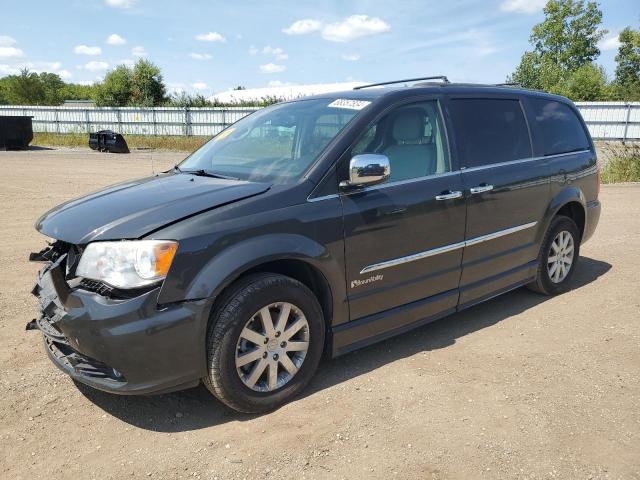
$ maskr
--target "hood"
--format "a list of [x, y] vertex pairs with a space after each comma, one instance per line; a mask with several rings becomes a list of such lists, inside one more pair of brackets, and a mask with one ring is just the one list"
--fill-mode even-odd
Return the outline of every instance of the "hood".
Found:
[[184, 174], [171, 173], [127, 182], [112, 186], [58, 206], [43, 215], [36, 223], [37, 230], [47, 236], [73, 244], [85, 244], [91, 241], [139, 238], [163, 226], [204, 211], [262, 193], [269, 189], [270, 184], [230, 180]]

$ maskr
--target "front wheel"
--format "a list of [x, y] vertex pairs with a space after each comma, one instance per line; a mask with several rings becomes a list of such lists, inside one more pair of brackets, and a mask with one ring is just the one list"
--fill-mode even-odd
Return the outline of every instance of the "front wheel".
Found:
[[579, 256], [580, 236], [577, 226], [571, 218], [564, 216], [555, 216], [552, 221], [546, 234], [538, 258], [538, 264], [536, 280], [527, 286], [531, 289], [546, 295], [555, 295], [567, 291], [574, 273]]
[[214, 314], [207, 341], [208, 357], [208, 375], [203, 382], [217, 398], [235, 410], [248, 413], [271, 411], [291, 399], [306, 386], [317, 369], [322, 353], [324, 342], [324, 321], [321, 309], [315, 296], [305, 285], [289, 277], [273, 274], [259, 274], [246, 277], [238, 282], [225, 294]]

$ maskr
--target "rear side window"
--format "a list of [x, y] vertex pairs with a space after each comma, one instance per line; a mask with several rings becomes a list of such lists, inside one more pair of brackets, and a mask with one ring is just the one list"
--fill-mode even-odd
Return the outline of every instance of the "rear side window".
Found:
[[543, 151], [545, 156], [589, 149], [590, 145], [586, 134], [582, 125], [574, 111], [567, 105], [559, 102], [538, 98], [533, 98], [530, 100], [533, 110], [538, 134], [543, 145]]
[[506, 99], [453, 99], [451, 103], [451, 113], [458, 150], [461, 158], [461, 165], [468, 168], [515, 160], [528, 158], [532, 156], [531, 142], [525, 118], [519, 101]]

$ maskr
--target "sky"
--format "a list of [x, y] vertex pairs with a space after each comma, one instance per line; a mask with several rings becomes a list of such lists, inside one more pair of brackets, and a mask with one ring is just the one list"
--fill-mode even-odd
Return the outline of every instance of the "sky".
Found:
[[[139, 58], [147, 58], [160, 66], [170, 91], [209, 95], [241, 85], [250, 88], [284, 85], [361, 81], [372, 82], [433, 75], [446, 75], [453, 81], [500, 83], [515, 68], [523, 52], [530, 48], [528, 41], [532, 26], [543, 19], [544, 0], [395, 0], [316, 0], [311, 2], [274, 0], [222, 2], [198, 0], [0, 0], [0, 76], [16, 73], [22, 68], [58, 73], [66, 82], [85, 83], [100, 81], [108, 70], [119, 64], [131, 64]], [[598, 60], [612, 77], [615, 67], [614, 57], [617, 51], [617, 34], [627, 25], [637, 28], [640, 21], [640, 3], [636, 0], [604, 0], [599, 2], [603, 13], [603, 28], [610, 31], [600, 45], [602, 53]]]

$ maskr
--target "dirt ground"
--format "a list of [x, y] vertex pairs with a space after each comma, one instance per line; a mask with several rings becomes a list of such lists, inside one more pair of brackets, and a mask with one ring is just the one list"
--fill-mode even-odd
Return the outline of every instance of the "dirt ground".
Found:
[[25, 332], [24, 325], [35, 316], [35, 299], [29, 295], [38, 265], [27, 263], [28, 252], [40, 249], [45, 241], [32, 227], [39, 214], [65, 200], [119, 180], [150, 174], [152, 157], [156, 172], [180, 160], [181, 154], [136, 154], [121, 156], [82, 151], [40, 151], [0, 153], [0, 200], [2, 204], [0, 241], [0, 479], [182, 478], [231, 479], [276, 478], [418, 478], [640, 479], [640, 184], [602, 186], [603, 215], [595, 237], [584, 246], [572, 292], [549, 299], [521, 289], [422, 328], [321, 365], [320, 370], [304, 396], [268, 415], [250, 416], [235, 413], [217, 402], [204, 387], [162, 396], [120, 397], [77, 386], [48, 361], [38, 332]]

